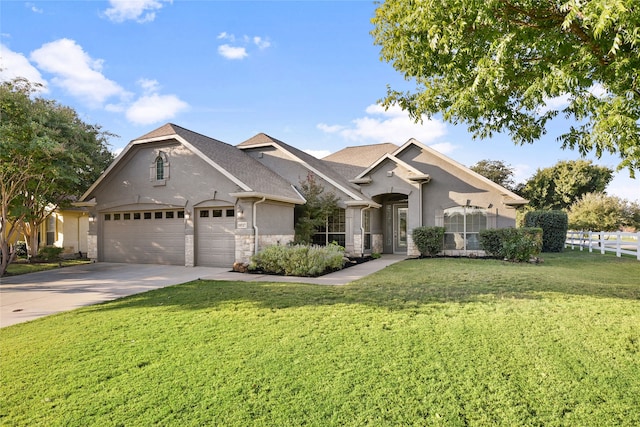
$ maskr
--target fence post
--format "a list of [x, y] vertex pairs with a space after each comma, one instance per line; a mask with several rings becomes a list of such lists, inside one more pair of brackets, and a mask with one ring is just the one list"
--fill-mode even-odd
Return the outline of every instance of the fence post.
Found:
[[600, 239], [600, 246], [601, 254], [605, 255], [605, 250], [604, 233], [602, 232], [601, 231], [599, 235]]
[[618, 232], [616, 235], [616, 255], [617, 257], [621, 257], [621, 253], [622, 239], [621, 234]]
[[640, 261], [640, 232], [638, 232], [636, 238], [636, 246], [637, 244], [636, 250], [637, 260]]

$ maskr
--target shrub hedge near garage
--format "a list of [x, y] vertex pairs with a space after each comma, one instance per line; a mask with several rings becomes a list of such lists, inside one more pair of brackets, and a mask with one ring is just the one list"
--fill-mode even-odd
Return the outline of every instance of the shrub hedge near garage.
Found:
[[282, 246], [278, 245], [267, 247], [252, 257], [248, 267], [250, 271], [259, 271], [270, 274], [293, 276], [312, 277], [316, 277], [329, 272], [343, 269], [345, 258], [344, 248], [335, 244], [331, 244], [327, 246], [309, 245], [297, 244], [299, 245]]

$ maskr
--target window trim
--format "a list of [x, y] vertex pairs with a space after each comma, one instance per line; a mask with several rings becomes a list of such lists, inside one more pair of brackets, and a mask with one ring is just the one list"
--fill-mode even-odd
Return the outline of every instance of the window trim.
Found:
[[159, 151], [153, 160], [150, 166], [150, 180], [154, 186], [164, 186], [169, 178], [170, 165], [168, 156], [164, 151]]

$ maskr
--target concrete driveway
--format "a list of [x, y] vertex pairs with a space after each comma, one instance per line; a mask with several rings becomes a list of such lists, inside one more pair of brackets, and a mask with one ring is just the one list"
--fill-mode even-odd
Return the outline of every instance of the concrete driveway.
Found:
[[226, 273], [229, 269], [206, 267], [192, 267], [161, 265], [106, 263], [94, 263], [10, 277], [0, 278], [0, 328], [56, 313], [73, 309], [159, 288]]

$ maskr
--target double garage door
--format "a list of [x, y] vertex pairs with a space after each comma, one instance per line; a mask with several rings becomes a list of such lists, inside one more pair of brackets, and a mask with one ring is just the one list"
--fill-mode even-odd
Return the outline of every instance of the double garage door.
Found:
[[184, 210], [158, 210], [156, 211], [148, 211], [107, 213], [103, 213], [103, 260], [109, 262], [142, 263], [185, 265], [185, 239]]
[[[184, 210], [156, 210], [107, 213], [102, 213], [103, 235], [102, 249], [104, 262], [112, 262], [162, 264], [185, 265], [185, 227]], [[230, 208], [220, 208], [196, 209], [195, 214], [195, 264], [202, 266], [231, 267], [235, 258], [235, 243], [234, 230], [235, 226], [234, 209]]]

